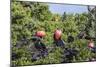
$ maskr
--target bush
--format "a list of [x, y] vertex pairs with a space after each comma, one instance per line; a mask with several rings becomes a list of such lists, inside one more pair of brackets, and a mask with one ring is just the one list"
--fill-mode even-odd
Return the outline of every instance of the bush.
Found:
[[[12, 60], [12, 65], [16, 66], [25, 65], [29, 65], [46, 64], [55, 64], [62, 63], [63, 59], [67, 59], [66, 58], [62, 58], [64, 57], [63, 51], [65, 50], [63, 48], [57, 47], [55, 49], [51, 49], [52, 51], [53, 52], [49, 52], [48, 56], [44, 57], [41, 58], [35, 61], [32, 61], [32, 53], [29, 49], [30, 44], [31, 45], [34, 45], [34, 43], [27, 39], [30, 39], [34, 35], [36, 31], [40, 30], [44, 30], [46, 32], [46, 36], [43, 39], [44, 44], [45, 42], [46, 47], [51, 48], [53, 45], [54, 47], [53, 40], [53, 33], [55, 30], [55, 29], [59, 28], [61, 29], [63, 33], [62, 36], [62, 40], [66, 41], [65, 42], [65, 47], [68, 48], [72, 49], [74, 48], [78, 50], [79, 52], [76, 57], [74, 55], [72, 58], [71, 62], [89, 61], [97, 56], [95, 56], [95, 53], [91, 52], [91, 51], [87, 46], [87, 40], [83, 39], [78, 39], [77, 37], [78, 33], [86, 28], [86, 29], [91, 36], [94, 35], [95, 35], [95, 29], [92, 30], [93, 27], [89, 28], [89, 22], [87, 25], [87, 22], [88, 20], [85, 19], [92, 19], [86, 16], [88, 16], [88, 13], [78, 14], [72, 15], [74, 14], [65, 14], [68, 16], [64, 17], [63, 20], [63, 23], [60, 19], [59, 21], [56, 21], [57, 17], [56, 19], [51, 16], [56, 16], [55, 14], [53, 14], [48, 10], [49, 6], [46, 4], [45, 6], [44, 3], [39, 3], [33, 2], [35, 3], [29, 2], [24, 2], [20, 1], [20, 2], [13, 1], [11, 4], [11, 15], [12, 19], [11, 26], [11, 37], [12, 53], [15, 53], [17, 57], [18, 54], [18, 58]], [[75, 42], [68, 43], [67, 40], [69, 34], [73, 36], [75, 40], [73, 41]], [[23, 38], [25, 41], [25, 39], [29, 41], [27, 42], [29, 43], [23, 43], [27, 41], [22, 42]], [[60, 15], [56, 15], [60, 18], [61, 19], [62, 17]], [[55, 20], [51, 20], [52, 17]], [[19, 41], [20, 43], [20, 44], [18, 43]], [[65, 60], [67, 61], [69, 60]], [[29, 7], [30, 6], [32, 7]], [[45, 11], [47, 12], [44, 12]], [[40, 15], [37, 15], [38, 14]], [[65, 18], [65, 21], [64, 19]], [[95, 22], [94, 23], [95, 25]], [[89, 32], [88, 30], [89, 29]], [[21, 47], [18, 47], [19, 46]]]

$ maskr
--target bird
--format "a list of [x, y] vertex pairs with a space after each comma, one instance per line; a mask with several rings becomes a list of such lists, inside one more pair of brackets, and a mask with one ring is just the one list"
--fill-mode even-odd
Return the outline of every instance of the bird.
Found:
[[54, 44], [58, 47], [64, 47], [65, 45], [64, 41], [61, 39], [62, 33], [63, 32], [59, 29], [58, 29], [54, 31], [53, 40], [54, 38]]
[[70, 37], [69, 35], [67, 40], [68, 42], [69, 43], [74, 41], [74, 37], [70, 35]]

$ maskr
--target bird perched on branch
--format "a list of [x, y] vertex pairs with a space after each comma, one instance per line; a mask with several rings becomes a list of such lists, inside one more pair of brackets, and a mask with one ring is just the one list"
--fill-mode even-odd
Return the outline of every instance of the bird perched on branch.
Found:
[[70, 63], [72, 60], [74, 55], [76, 57], [79, 52], [80, 51], [74, 48], [70, 49], [72, 48], [65, 48], [64, 51], [64, 59], [62, 63]]
[[79, 39], [83, 39], [86, 35], [85, 31], [81, 31], [77, 36]]
[[54, 43], [56, 46], [63, 47], [65, 46], [64, 42], [61, 38], [62, 34], [62, 31], [60, 29], [56, 29], [58, 30], [55, 30], [53, 37], [54, 39]]
[[[44, 57], [48, 55], [48, 51], [45, 45], [42, 41], [41, 39], [46, 35], [44, 31], [37, 31], [33, 37], [31, 39], [34, 44], [35, 49], [37, 49], [37, 53], [36, 51], [33, 55], [32, 53], [32, 61], [36, 60], [42, 57]], [[34, 49], [33, 47], [32, 49]]]
[[96, 48], [93, 41], [92, 40], [92, 39], [88, 41], [88, 47], [91, 51], [91, 52], [95, 53], [96, 52]]
[[67, 40], [68, 44], [69, 43], [74, 41], [74, 37], [73, 36], [69, 34]]
[[94, 40], [97, 38], [89, 36], [88, 36], [85, 31], [83, 31], [79, 33], [77, 37], [80, 39], [81, 39], [92, 40], [90, 39]]

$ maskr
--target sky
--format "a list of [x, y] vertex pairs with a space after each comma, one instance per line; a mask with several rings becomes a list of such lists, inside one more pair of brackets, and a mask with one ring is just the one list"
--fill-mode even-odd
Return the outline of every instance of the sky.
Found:
[[82, 5], [71, 5], [59, 4], [49, 4], [49, 10], [53, 13], [63, 14], [64, 12], [69, 13], [81, 13], [89, 11], [87, 10], [87, 6], [82, 6], [84, 5], [80, 6]]

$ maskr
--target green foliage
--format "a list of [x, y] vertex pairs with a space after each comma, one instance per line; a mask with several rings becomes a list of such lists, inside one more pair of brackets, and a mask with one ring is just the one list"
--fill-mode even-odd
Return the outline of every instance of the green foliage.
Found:
[[[68, 14], [64, 13], [64, 15], [54, 14], [49, 11], [49, 6], [45, 3], [29, 2], [25, 2], [19, 1], [21, 2], [13, 1], [11, 4], [11, 15], [12, 19], [11, 24], [11, 43], [13, 47], [12, 48], [12, 52], [14, 52], [21, 56], [20, 58], [12, 61], [12, 64], [15, 65], [26, 65], [48, 64], [61, 63], [63, 54], [62, 55], [63, 50], [62, 48], [58, 48], [58, 47], [54, 50], [52, 51], [54, 52], [49, 53], [49, 55], [44, 58], [42, 58], [36, 61], [32, 62], [31, 59], [32, 58], [31, 53], [28, 49], [29, 45], [28, 43], [27, 45], [20, 47], [22, 48], [16, 48], [15, 45], [19, 45], [16, 43], [22, 40], [20, 39], [26, 38], [30, 38], [34, 35], [36, 31], [41, 30], [42, 30], [46, 31], [46, 35], [44, 39], [43, 39], [46, 46], [46, 47], [50, 47], [54, 45], [53, 42], [53, 32], [56, 30], [54, 29], [60, 28], [62, 30], [63, 34], [62, 33], [62, 38], [65, 42], [66, 46], [64, 47], [74, 48], [74, 47], [78, 49], [80, 51], [77, 57], [73, 57], [73, 60], [71, 60], [72, 62], [87, 61], [91, 58], [94, 57], [95, 57], [95, 53], [91, 53], [91, 52], [87, 47], [87, 41], [83, 39], [81, 40], [77, 39], [76, 37], [79, 32], [83, 30], [88, 31], [86, 32], [92, 35], [90, 36], [94, 36], [95, 34], [95, 21], [96, 23], [94, 16], [93, 17], [89, 17], [92, 15], [90, 15], [92, 12], [93, 16], [95, 13], [95, 11], [90, 11], [90, 13], [74, 14]], [[70, 34], [75, 37], [75, 41], [71, 43], [67, 43], [67, 39], [69, 33]], [[92, 21], [89, 20], [92, 19]], [[33, 44], [32, 42], [31, 44]], [[24, 45], [23, 43], [22, 45]]]
[[96, 32], [95, 34], [96, 26], [96, 7], [88, 6], [88, 23], [86, 23], [86, 29], [84, 30], [86, 30], [88, 35], [91, 36], [95, 37], [96, 35], [95, 36]]
[[62, 22], [64, 22], [67, 18], [66, 12], [64, 12], [62, 18]]

